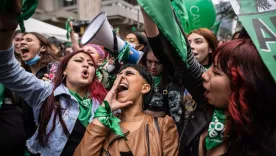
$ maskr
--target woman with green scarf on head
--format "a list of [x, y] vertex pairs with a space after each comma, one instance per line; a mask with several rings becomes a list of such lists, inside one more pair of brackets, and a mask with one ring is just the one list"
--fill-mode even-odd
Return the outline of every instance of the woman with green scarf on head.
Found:
[[179, 131], [180, 131], [183, 118], [182, 95], [181, 88], [175, 83], [173, 75], [173, 70], [171, 70], [170, 65], [165, 62], [165, 64], [162, 64], [155, 56], [152, 51], [152, 50], [149, 45], [147, 47], [146, 45], [144, 52], [145, 62], [141, 62], [150, 72], [152, 76], [154, 85], [153, 84], [153, 89], [154, 93], [150, 103], [149, 104], [147, 109], [146, 107], [145, 113], [149, 114], [156, 117], [161, 117], [167, 115], [171, 115], [174, 120], [176, 124]]

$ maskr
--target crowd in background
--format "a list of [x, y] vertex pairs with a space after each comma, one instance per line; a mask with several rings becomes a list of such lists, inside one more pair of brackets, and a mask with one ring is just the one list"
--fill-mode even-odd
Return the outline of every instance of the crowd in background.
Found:
[[[273, 96], [276, 92], [275, 82], [261, 60], [254, 45], [246, 33], [236, 32], [230, 42], [218, 41], [212, 31], [206, 28], [199, 28], [184, 36], [187, 43], [187, 63], [183, 61], [171, 44], [148, 16], [144, 12], [145, 27], [143, 31], [136, 31], [128, 33], [124, 40], [135, 49], [144, 53], [138, 65], [118, 62], [117, 55], [112, 55], [101, 45], [91, 44], [81, 45], [74, 37], [73, 25], [71, 21], [71, 42], [62, 43], [55, 37], [47, 37], [35, 32], [22, 32], [18, 30], [13, 33], [13, 44], [1, 49], [0, 56], [0, 146], [1, 152], [11, 155], [107, 155], [185, 155], [271, 155], [275, 155], [275, 111], [276, 104]], [[118, 117], [120, 121], [121, 131], [115, 128]], [[1, 38], [12, 36], [0, 31]]]

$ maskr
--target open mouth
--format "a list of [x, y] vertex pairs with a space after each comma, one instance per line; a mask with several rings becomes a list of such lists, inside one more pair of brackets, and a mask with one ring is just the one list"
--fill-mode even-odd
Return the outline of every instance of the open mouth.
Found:
[[20, 48], [22, 55], [23, 55], [29, 52], [29, 49], [26, 47], [22, 47]]
[[88, 78], [89, 76], [89, 74], [88, 69], [87, 71], [86, 69], [82, 71], [82, 77], [84, 78]]
[[121, 95], [127, 93], [128, 91], [128, 85], [123, 83], [119, 84], [119, 85], [117, 89], [117, 95]]

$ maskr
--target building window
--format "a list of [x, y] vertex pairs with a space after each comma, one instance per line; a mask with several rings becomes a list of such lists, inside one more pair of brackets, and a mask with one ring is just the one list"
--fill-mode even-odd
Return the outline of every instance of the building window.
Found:
[[77, 0], [62, 0], [63, 2], [63, 7], [68, 7], [69, 6], [76, 5], [77, 4]]

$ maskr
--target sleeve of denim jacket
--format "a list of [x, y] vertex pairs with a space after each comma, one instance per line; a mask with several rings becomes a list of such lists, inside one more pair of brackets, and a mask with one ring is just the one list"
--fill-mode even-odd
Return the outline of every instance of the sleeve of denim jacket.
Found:
[[186, 64], [181, 58], [175, 49], [162, 33], [161, 34], [161, 30], [158, 36], [152, 38], [148, 38], [150, 44], [155, 56], [159, 59], [159, 60], [167, 62], [166, 61], [170, 62], [173, 66], [175, 70], [177, 80], [185, 87], [192, 96], [194, 100], [198, 102], [200, 104], [204, 104], [208, 101], [204, 98], [204, 94], [205, 90], [203, 86], [203, 80], [201, 76], [205, 71], [204, 67], [199, 64], [195, 59], [187, 40], [185, 36], [185, 38], [187, 45], [187, 60], [188, 68]]
[[33, 107], [35, 120], [37, 121], [41, 106], [42, 105], [44, 100], [49, 96], [52, 90], [52, 87], [50, 83], [47, 83], [42, 80], [37, 79], [35, 75], [31, 73], [27, 72], [23, 69], [15, 58], [14, 55], [14, 47], [12, 47], [7, 50], [0, 50], [0, 82], [6, 87], [17, 94], [21, 97], [32, 107]]

